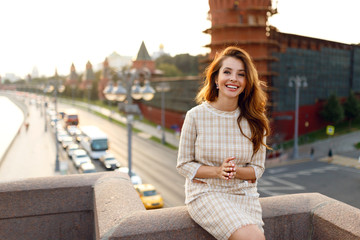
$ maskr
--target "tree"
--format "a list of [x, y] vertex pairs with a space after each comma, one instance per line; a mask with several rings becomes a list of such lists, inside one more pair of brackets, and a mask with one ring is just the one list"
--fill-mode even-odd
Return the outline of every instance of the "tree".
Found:
[[337, 97], [336, 94], [331, 94], [327, 102], [324, 106], [323, 110], [320, 113], [324, 120], [333, 123], [338, 123], [343, 120], [344, 116], [344, 110]]
[[346, 117], [349, 121], [349, 128], [351, 128], [351, 125], [352, 121], [360, 116], [360, 103], [358, 99], [356, 97], [353, 91], [351, 91], [349, 96], [347, 100], [344, 104], [344, 112]]
[[199, 56], [194, 56], [187, 54], [180, 54], [173, 57], [172, 57], [168, 55], [163, 55], [158, 58], [155, 60], [157, 68], [162, 69], [159, 67], [163, 64], [167, 64], [174, 65], [179, 70], [181, 74], [177, 75], [178, 76], [198, 75], [199, 69]]
[[167, 63], [161, 63], [158, 67], [158, 69], [162, 70], [164, 72], [164, 76], [169, 77], [180, 76], [184, 75], [182, 73], [175, 65]]

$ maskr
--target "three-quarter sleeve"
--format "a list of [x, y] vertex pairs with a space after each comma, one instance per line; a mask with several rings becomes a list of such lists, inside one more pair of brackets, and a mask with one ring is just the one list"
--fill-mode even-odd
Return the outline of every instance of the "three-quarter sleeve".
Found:
[[[256, 179], [258, 179], [263, 175], [265, 168], [265, 167], [266, 147], [263, 145], [261, 145], [259, 150], [258, 151], [253, 157], [251, 161], [248, 165], [249, 166], [253, 167], [253, 168], [255, 172]], [[266, 143], [266, 137], [264, 137], [264, 143]]]
[[193, 117], [189, 111], [186, 115], [182, 128], [181, 132], [178, 152], [177, 165], [177, 170], [180, 174], [189, 179], [193, 179], [198, 169], [201, 165], [200, 163], [196, 162], [195, 157], [195, 152], [196, 130], [196, 126], [195, 121]]

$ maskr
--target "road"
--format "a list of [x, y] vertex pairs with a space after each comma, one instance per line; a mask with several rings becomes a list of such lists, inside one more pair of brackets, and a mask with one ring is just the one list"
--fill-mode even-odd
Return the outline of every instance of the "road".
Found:
[[[184, 206], [184, 187], [185, 179], [177, 173], [176, 169], [177, 151], [168, 148], [158, 143], [156, 143], [148, 139], [148, 135], [145, 133], [137, 133], [133, 132], [132, 145], [132, 167], [134, 172], [141, 176], [143, 183], [151, 183], [156, 187], [159, 193], [163, 196], [165, 207]], [[123, 166], [127, 166], [127, 151], [128, 146], [127, 133], [126, 129], [83, 109], [78, 109], [80, 122], [79, 126], [92, 125], [96, 125], [97, 126], [108, 135], [110, 150], [120, 162]], [[59, 110], [71, 107], [74, 107], [70, 105], [59, 104]], [[94, 162], [98, 169], [105, 171], [105, 169], [101, 167], [99, 161], [95, 160]], [[72, 167], [70, 162], [69, 166]]]
[[[356, 207], [360, 209], [360, 170], [354, 168], [341, 166], [318, 161], [311, 161], [293, 165], [289, 165], [278, 167], [268, 168], [259, 182], [258, 189], [261, 197], [287, 194], [311, 192], [318, 192]], [[177, 152], [147, 139], [146, 133], [133, 134], [133, 165], [134, 171], [140, 175], [145, 183], [150, 183], [155, 185], [165, 200], [165, 207], [171, 207], [184, 205], [184, 178], [178, 174], [175, 168], [176, 164]], [[108, 120], [99, 117], [85, 110], [79, 109], [80, 117], [80, 125], [98, 125], [109, 137], [111, 150], [120, 161], [123, 166], [127, 166], [127, 133], [125, 128], [117, 126]]]
[[293, 165], [281, 166], [267, 169], [259, 182], [258, 189], [261, 197], [288, 194], [300, 193], [317, 192], [338, 200], [358, 208], [360, 208], [360, 170], [355, 168], [342, 166], [318, 161], [311, 161]]
[[[318, 192], [356, 207], [360, 209], [360, 170], [352, 167], [348, 167], [317, 161], [311, 161], [290, 165], [267, 168], [263, 176], [259, 181], [258, 189], [261, 197], [295, 193]], [[48, 131], [44, 133], [44, 117], [35, 106], [29, 106], [30, 114], [28, 119], [31, 123], [28, 132], [23, 128], [20, 132], [2, 164], [0, 170], [0, 181], [7, 181], [14, 179], [54, 175], [54, 161], [55, 145], [52, 128], [48, 127]], [[142, 178], [144, 183], [152, 183], [162, 195], [165, 201], [165, 207], [184, 206], [184, 178], [178, 174], [175, 168], [176, 164], [177, 152], [152, 141], [148, 139], [148, 135], [144, 133], [133, 133], [133, 168]], [[80, 117], [80, 125], [96, 125], [108, 134], [111, 150], [120, 161], [123, 166], [127, 166], [127, 133], [126, 129], [115, 124], [106, 119], [101, 118], [85, 110], [79, 109]], [[77, 173], [72, 164], [68, 159], [64, 151], [60, 149], [61, 160], [66, 159], [71, 173]], [[345, 143], [344, 138], [349, 141], [357, 141], [359, 133], [341, 137], [340, 142]], [[336, 152], [346, 155], [347, 151], [339, 151], [352, 144], [337, 144], [337, 147], [344, 146]], [[93, 161], [99, 171], [106, 171], [97, 161]], [[315, 143], [320, 155], [320, 147], [328, 144]], [[69, 107], [59, 104], [59, 109]], [[350, 153], [355, 152], [351, 149]]]

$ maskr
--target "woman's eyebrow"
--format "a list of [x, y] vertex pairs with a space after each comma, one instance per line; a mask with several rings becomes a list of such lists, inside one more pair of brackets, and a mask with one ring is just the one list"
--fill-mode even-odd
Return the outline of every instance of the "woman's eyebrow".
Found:
[[[224, 67], [224, 71], [225, 69], [228, 70], [234, 70], [232, 68], [228, 67]], [[244, 69], [240, 69], [237, 71], [241, 71], [245, 72], [245, 70]]]

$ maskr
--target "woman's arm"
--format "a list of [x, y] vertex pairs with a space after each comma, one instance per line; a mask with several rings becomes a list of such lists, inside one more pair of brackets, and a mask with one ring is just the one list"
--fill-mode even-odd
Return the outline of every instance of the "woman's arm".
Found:
[[195, 161], [195, 143], [197, 134], [196, 131], [196, 125], [192, 115], [188, 112], [186, 115], [181, 131], [179, 146], [178, 152], [177, 165], [176, 167], [178, 172], [186, 178], [193, 179], [199, 167], [203, 165]]
[[235, 170], [236, 168], [234, 162], [233, 164], [234, 157], [231, 157], [224, 160], [221, 166], [205, 166], [203, 165], [199, 167], [195, 175], [195, 178], [212, 178], [229, 179], [234, 178], [235, 174]]

